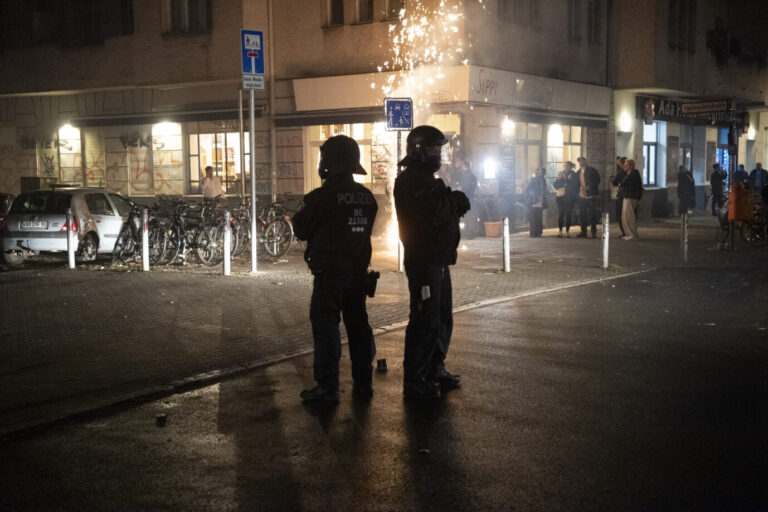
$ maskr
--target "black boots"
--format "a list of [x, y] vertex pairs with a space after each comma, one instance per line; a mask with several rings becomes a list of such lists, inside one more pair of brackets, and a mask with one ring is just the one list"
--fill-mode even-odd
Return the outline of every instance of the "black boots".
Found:
[[330, 390], [319, 385], [314, 388], [302, 391], [300, 394], [301, 399], [305, 402], [315, 402], [338, 403], [340, 398], [338, 390]]

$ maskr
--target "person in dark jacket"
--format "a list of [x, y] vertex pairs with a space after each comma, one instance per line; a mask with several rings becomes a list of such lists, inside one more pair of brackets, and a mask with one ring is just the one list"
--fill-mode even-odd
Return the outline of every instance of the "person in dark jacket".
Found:
[[[478, 187], [478, 181], [476, 175], [471, 169], [471, 165], [469, 159], [463, 159], [460, 168], [460, 172], [457, 181], [457, 190], [463, 191], [471, 203], [473, 202], [475, 193]], [[463, 231], [465, 238], [474, 238], [479, 232], [480, 221], [477, 217], [476, 210], [470, 210], [465, 217]]]
[[528, 199], [530, 211], [530, 224], [529, 233], [531, 237], [541, 237], [543, 230], [543, 210], [547, 208], [547, 201], [546, 196], [548, 188], [545, 177], [546, 171], [544, 167], [539, 167], [531, 179], [526, 189], [526, 195]]
[[686, 214], [695, 207], [695, 183], [692, 171], [687, 170], [684, 166], [681, 165], [677, 176], [678, 182], [677, 194], [679, 202], [679, 214], [681, 215]]
[[611, 177], [612, 190], [615, 190], [615, 195], [612, 191], [612, 197], [615, 202], [615, 215], [621, 231], [621, 237], [626, 235], [621, 219], [622, 215], [622, 206], [623, 200], [618, 193], [621, 183], [626, 176], [626, 172], [624, 170], [624, 166], [627, 159], [626, 157], [620, 157], [617, 159], [616, 174]]
[[444, 391], [460, 387], [460, 378], [444, 369], [452, 332], [452, 289], [449, 266], [455, 264], [460, 237], [459, 220], [470, 208], [470, 202], [462, 191], [453, 191], [433, 175], [440, 168], [441, 148], [447, 141], [441, 131], [431, 126], [415, 127], [407, 137], [407, 155], [398, 165], [406, 168], [395, 180], [394, 197], [400, 237], [404, 247], [404, 263], [410, 294], [410, 315], [405, 334], [404, 375], [404, 398], [431, 399], [439, 398]]
[[583, 238], [587, 238], [587, 226], [591, 227], [592, 238], [596, 238], [597, 228], [597, 200], [599, 193], [599, 184], [601, 179], [599, 173], [594, 167], [588, 166], [585, 156], [577, 159], [580, 169], [577, 173], [580, 182], [579, 199], [579, 216], [581, 227], [581, 232], [578, 236]]
[[768, 185], [768, 171], [762, 168], [762, 164], [758, 162], [755, 168], [750, 172], [748, 181], [756, 200], [762, 201], [763, 193]]
[[627, 175], [622, 182], [619, 193], [623, 199], [622, 212], [622, 223], [627, 234], [620, 239], [624, 240], [639, 240], [639, 236], [637, 230], [637, 225], [636, 210], [643, 193], [642, 179], [638, 170], [636, 169], [634, 160], [628, 159], [625, 162], [624, 169]]
[[733, 184], [736, 185], [741, 184], [746, 185], [749, 179], [749, 174], [747, 173], [743, 164], [739, 164], [734, 172], [733, 177]]
[[713, 166], [713, 172], [710, 178], [712, 201], [711, 205], [712, 209], [712, 215], [715, 216], [718, 214], [718, 210], [726, 203], [725, 184], [727, 178], [727, 174], [721, 167], [719, 163], [715, 163]]
[[570, 237], [571, 218], [576, 203], [578, 199], [579, 183], [576, 173], [574, 171], [575, 165], [570, 161], [565, 163], [565, 169], [559, 173], [554, 185], [556, 192], [556, 201], [558, 208], [558, 226], [559, 230], [558, 237], [562, 237], [564, 226], [566, 231], [566, 237]]
[[293, 216], [294, 232], [297, 238], [308, 241], [304, 257], [314, 277], [310, 309], [310, 317], [314, 342], [314, 379], [318, 382], [314, 388], [302, 391], [301, 398], [306, 402], [339, 402], [338, 366], [341, 353], [339, 318], [342, 312], [347, 333], [353, 380], [353, 394], [362, 397], [372, 397], [372, 362], [375, 355], [375, 344], [366, 309], [366, 278], [372, 252], [370, 237], [378, 208], [373, 195], [368, 189], [354, 181], [353, 174], [367, 174], [359, 163], [360, 156], [358, 144], [349, 137], [341, 135], [329, 138], [320, 148], [321, 157], [318, 170], [324, 183], [304, 197], [304, 207]]

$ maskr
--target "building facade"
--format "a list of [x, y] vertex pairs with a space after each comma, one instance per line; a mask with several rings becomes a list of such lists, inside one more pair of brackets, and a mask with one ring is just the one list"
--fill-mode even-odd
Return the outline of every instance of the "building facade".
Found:
[[[249, 192], [251, 157], [255, 161], [257, 194], [300, 195], [319, 185], [316, 170], [319, 145], [329, 136], [344, 133], [359, 141], [364, 167], [370, 171], [363, 181], [386, 205], [401, 147], [396, 132], [387, 131], [382, 101], [389, 95], [414, 98], [416, 123], [434, 123], [450, 137], [442, 176], [450, 181], [456, 159], [469, 158], [480, 182], [477, 215], [488, 221], [509, 215], [516, 224], [525, 221], [519, 197], [535, 168], [545, 167], [551, 181], [565, 162], [583, 155], [602, 173], [606, 202], [615, 154], [633, 155], [639, 163], [646, 154], [648, 188], [668, 190], [678, 162], [691, 162], [699, 184], [705, 184], [711, 141], [718, 150], [716, 126], [655, 118], [655, 147], [637, 105], [646, 101], [733, 98], [752, 109], [764, 105], [763, 69], [736, 57], [720, 64], [718, 81], [711, 80], [710, 69], [717, 58], [706, 46], [719, 14], [726, 29], [732, 21], [728, 1], [576, 0], [541, 2], [533, 0], [464, 1], [410, 0], [125, 0], [81, 2], [0, 0], [4, 34], [0, 68], [0, 191], [19, 192], [23, 178], [101, 186], [138, 198], [161, 194], [196, 195], [203, 168], [211, 164], [229, 195]], [[239, 29], [263, 30], [266, 61], [266, 88], [255, 93], [255, 147], [240, 136], [241, 74]], [[746, 160], [766, 149], [758, 136], [748, 149], [749, 130], [741, 150]], [[756, 133], [768, 118], [757, 113], [751, 119]], [[687, 32], [664, 38], [659, 34], [672, 26]], [[695, 23], [679, 21], [693, 7]], [[742, 79], [737, 83], [727, 78], [737, 72]]]

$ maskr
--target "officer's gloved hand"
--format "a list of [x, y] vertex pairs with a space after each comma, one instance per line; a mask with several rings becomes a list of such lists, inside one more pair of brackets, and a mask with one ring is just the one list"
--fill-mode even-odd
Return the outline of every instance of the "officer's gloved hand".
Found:
[[470, 202], [466, 195], [461, 191], [455, 190], [451, 192], [451, 197], [454, 204], [457, 212], [459, 216], [462, 216], [468, 212], [470, 208]]

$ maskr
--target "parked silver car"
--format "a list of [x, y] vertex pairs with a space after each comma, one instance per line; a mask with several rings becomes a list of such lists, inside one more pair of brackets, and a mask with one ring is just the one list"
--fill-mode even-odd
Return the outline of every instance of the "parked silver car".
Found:
[[21, 194], [15, 198], [6, 217], [0, 224], [0, 240], [4, 261], [10, 266], [19, 266], [28, 258], [41, 252], [67, 252], [66, 209], [72, 208], [74, 223], [73, 231], [77, 234], [76, 255], [81, 262], [94, 261], [99, 253], [111, 253], [122, 225], [133, 207], [133, 203], [122, 195], [96, 188], [60, 187], [53, 190], [36, 191]]

